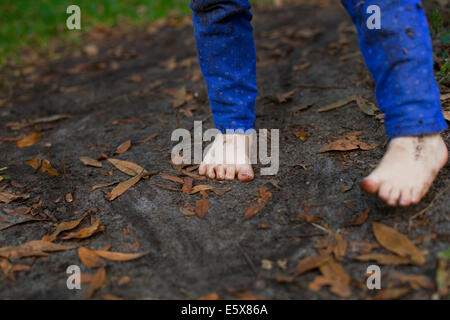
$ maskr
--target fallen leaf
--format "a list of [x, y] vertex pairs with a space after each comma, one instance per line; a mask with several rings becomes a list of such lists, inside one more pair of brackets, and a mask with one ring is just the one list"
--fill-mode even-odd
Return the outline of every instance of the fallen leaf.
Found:
[[379, 144], [368, 145], [365, 143], [358, 140], [358, 136], [363, 132], [360, 131], [355, 131], [348, 134], [343, 138], [335, 141], [320, 149], [319, 153], [330, 151], [350, 151], [359, 149], [364, 150], [370, 150], [376, 148]]
[[116, 159], [114, 159], [108, 158], [108, 161], [112, 164], [119, 170], [124, 173], [130, 176], [135, 176], [139, 174], [140, 172], [144, 171], [144, 173], [147, 173], [144, 168], [132, 162]]
[[197, 215], [200, 219], [203, 219], [205, 216], [210, 206], [210, 202], [208, 200], [202, 199], [200, 200], [196, 200], [195, 210], [194, 210]]
[[261, 211], [264, 207], [264, 205], [255, 205], [257, 206], [252, 206], [247, 209], [244, 216], [244, 220], [248, 220], [249, 219]]
[[17, 141], [17, 146], [20, 148], [31, 146], [40, 141], [41, 140], [41, 136], [39, 133], [33, 132], [32, 133], [25, 137]]
[[376, 261], [378, 264], [393, 265], [411, 264], [412, 263], [410, 259], [406, 257], [401, 257], [396, 255], [388, 254], [374, 253], [370, 253], [368, 254], [364, 254], [357, 257], [356, 258], [357, 260], [362, 261]]
[[219, 300], [219, 295], [216, 293], [212, 293], [205, 295], [197, 299], [200, 300]]
[[81, 262], [89, 268], [96, 268], [103, 267], [104, 263], [100, 258], [95, 252], [84, 247], [79, 247], [78, 250], [78, 255], [80, 259]]
[[193, 187], [193, 179], [189, 177], [185, 177], [184, 179], [184, 183], [182, 188], [182, 192], [186, 194], [189, 194]]
[[306, 272], [317, 268], [331, 259], [331, 256], [327, 253], [325, 254], [317, 254], [306, 257], [299, 261], [296, 267], [295, 277], [296, 276], [298, 276]]
[[87, 157], [81, 157], [80, 160], [85, 166], [100, 167], [102, 167], [102, 163], [101, 162], [91, 158]]
[[121, 286], [123, 285], [131, 282], [131, 278], [128, 276], [124, 276], [120, 278], [118, 282], [118, 285]]
[[101, 250], [95, 250], [93, 251], [96, 255], [109, 260], [116, 261], [128, 261], [135, 260], [149, 253], [149, 251], [145, 252], [137, 253], [128, 253], [116, 252]]
[[367, 209], [362, 213], [352, 222], [351, 223], [352, 226], [360, 226], [364, 224], [367, 220], [370, 212], [370, 209]]
[[400, 281], [402, 284], [407, 283], [409, 283], [412, 288], [416, 290], [418, 290], [421, 288], [427, 289], [431, 289], [433, 288], [433, 284], [431, 280], [427, 277], [423, 275], [410, 275], [398, 273], [397, 273], [390, 275], [390, 278], [393, 279]]
[[68, 193], [65, 195], [65, 199], [67, 203], [72, 203], [73, 201], [73, 197], [71, 193]]
[[25, 120], [21, 122], [10, 122], [6, 123], [6, 125], [9, 129], [14, 130], [19, 130], [26, 127], [31, 126], [38, 124], [54, 122], [64, 119], [70, 118], [72, 116], [68, 115], [52, 115], [52, 116], [40, 118], [32, 120]]
[[144, 171], [141, 172], [141, 173], [129, 179], [118, 184], [111, 192], [108, 197], [107, 197], [109, 201], [112, 201], [121, 195], [138, 182], [142, 178]]
[[162, 173], [161, 176], [163, 179], [174, 182], [184, 184], [184, 180], [178, 177], [169, 175], [170, 174]]
[[272, 198], [272, 194], [268, 189], [263, 187], [259, 187], [258, 191], [259, 191], [260, 198], [258, 199], [258, 203], [260, 203], [260, 204], [269, 202]]
[[119, 145], [114, 153], [114, 155], [118, 155], [122, 154], [128, 150], [131, 146], [131, 140], [128, 140]]
[[356, 101], [358, 97], [351, 95], [329, 105], [318, 109], [318, 112], [325, 112], [337, 109], [345, 106], [352, 102]]
[[364, 113], [371, 116], [375, 116], [375, 115], [378, 110], [377, 106], [373, 103], [361, 97], [357, 97], [356, 100], [356, 102], [358, 106], [361, 110]]
[[411, 259], [411, 261], [418, 265], [425, 265], [426, 259], [422, 252], [409, 240], [406, 236], [392, 228], [385, 225], [377, 222], [373, 222], [373, 231], [377, 240], [383, 247], [392, 252], [393, 252], [402, 257], [407, 257]]
[[120, 181], [115, 181], [108, 183], [104, 184], [96, 185], [91, 188], [91, 192], [97, 189], [110, 186], [120, 183]]
[[38, 170], [42, 173], [48, 172], [51, 176], [55, 176], [59, 175], [59, 173], [51, 167], [51, 165], [49, 161], [44, 159], [36, 158], [32, 158], [25, 161], [26, 163], [35, 169], [40, 169]]
[[277, 96], [278, 103], [283, 103], [287, 102], [287, 101], [292, 99], [294, 94], [296, 90], [291, 90], [291, 91], [283, 93], [277, 93], [276, 98]]
[[97, 291], [103, 286], [106, 276], [106, 272], [104, 268], [99, 268], [95, 275], [92, 278], [89, 285], [87, 294], [88, 298], [92, 298], [96, 291]]
[[21, 271], [27, 271], [31, 270], [31, 267], [27, 265], [17, 264], [13, 264], [6, 259], [2, 258], [0, 260], [0, 269], [6, 277], [8, 277], [14, 280], [15, 278], [15, 273]]
[[322, 274], [321, 276], [317, 276], [314, 281], [310, 283], [308, 287], [310, 290], [317, 291], [324, 285], [329, 285], [331, 292], [343, 298], [348, 298], [351, 294], [351, 289], [350, 285], [351, 279], [350, 277], [340, 263], [336, 262], [332, 258], [325, 263], [319, 266], [319, 269]]
[[79, 239], [84, 239], [89, 237], [98, 232], [103, 230], [103, 227], [100, 226], [100, 218], [97, 218], [91, 226], [80, 230], [77, 232], [73, 232], [69, 233], [63, 237], [62, 236], [62, 240]]
[[142, 82], [143, 78], [141, 75], [137, 74], [135, 75], [133, 75], [125, 79], [126, 82], [134, 83], [138, 83]]
[[61, 232], [71, 230], [77, 227], [81, 222], [87, 215], [85, 215], [79, 219], [65, 222], [67, 221], [62, 222], [57, 225], [55, 230], [52, 234], [43, 236], [42, 240], [53, 242]]
[[18, 259], [23, 257], [36, 256], [45, 256], [49, 255], [45, 252], [64, 251], [69, 250], [75, 248], [72, 246], [68, 246], [55, 244], [51, 242], [42, 240], [33, 240], [18, 246], [14, 246], [4, 247], [0, 248], [0, 257], [11, 259]]
[[450, 121], [450, 111], [443, 111], [444, 115], [444, 118], [448, 121]]
[[387, 288], [389, 289], [384, 289], [377, 293], [372, 299], [375, 300], [394, 300], [403, 298], [405, 296], [410, 293], [411, 289], [409, 288]]

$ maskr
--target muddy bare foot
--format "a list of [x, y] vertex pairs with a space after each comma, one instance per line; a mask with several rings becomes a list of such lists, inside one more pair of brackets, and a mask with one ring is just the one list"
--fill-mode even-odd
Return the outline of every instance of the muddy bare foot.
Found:
[[252, 138], [250, 135], [240, 134], [224, 134], [220, 138], [216, 138], [211, 147], [207, 152], [199, 168], [199, 175], [205, 175], [212, 179], [225, 180], [233, 180], [237, 174], [237, 176], [240, 181], [251, 181], [254, 177], [254, 172], [250, 160], [249, 153], [251, 149]]
[[407, 206], [411, 204], [417, 204], [427, 192], [439, 171], [446, 163], [448, 159], [448, 153], [447, 148], [443, 140], [439, 134], [414, 137], [400, 137], [392, 139], [385, 154], [377, 168], [367, 177], [361, 181], [361, 188], [365, 191], [372, 194], [377, 193], [382, 200], [391, 206]]

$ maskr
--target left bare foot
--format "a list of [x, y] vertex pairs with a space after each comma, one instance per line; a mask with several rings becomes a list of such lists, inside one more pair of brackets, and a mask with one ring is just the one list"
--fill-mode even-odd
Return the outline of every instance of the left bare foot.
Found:
[[364, 191], [372, 194], [377, 193], [382, 200], [391, 206], [395, 206], [399, 205], [404, 207], [413, 204], [417, 204], [427, 192], [441, 168], [447, 163], [448, 157], [448, 150], [440, 134], [411, 137], [400, 137], [392, 139], [389, 145], [386, 153], [377, 167], [369, 176], [362, 180], [361, 187]]

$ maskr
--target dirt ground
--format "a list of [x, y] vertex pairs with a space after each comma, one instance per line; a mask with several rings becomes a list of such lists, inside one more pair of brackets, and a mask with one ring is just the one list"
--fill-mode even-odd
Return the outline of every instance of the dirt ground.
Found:
[[[49, 219], [20, 224], [0, 231], [0, 246], [15, 246], [54, 232], [56, 223], [77, 219], [90, 209], [98, 208], [97, 217], [105, 230], [78, 242], [58, 238], [55, 243], [98, 249], [111, 243], [111, 251], [149, 253], [140, 259], [124, 262], [106, 261], [106, 281], [93, 298], [121, 297], [127, 299], [194, 299], [214, 292], [224, 299], [253, 295], [267, 299], [340, 299], [327, 285], [315, 292], [308, 286], [320, 272], [312, 270], [295, 277], [295, 268], [300, 259], [317, 253], [317, 242], [331, 241], [324, 228], [340, 234], [348, 245], [344, 258], [339, 262], [351, 278], [351, 299], [363, 299], [379, 293], [366, 289], [366, 268], [373, 263], [355, 260], [361, 253], [357, 242], [376, 243], [371, 222], [380, 222], [402, 232], [420, 248], [427, 260], [423, 266], [405, 265], [382, 265], [382, 288], [408, 288], [403, 297], [409, 299], [431, 299], [436, 292], [437, 253], [449, 247], [450, 191], [444, 191], [450, 182], [450, 166], [446, 166], [421, 204], [404, 209], [389, 208], [376, 198], [360, 192], [359, 182], [382, 157], [387, 140], [382, 121], [366, 114], [354, 103], [332, 111], [319, 113], [318, 108], [355, 94], [374, 102], [373, 84], [359, 52], [356, 34], [346, 11], [337, 4], [321, 7], [256, 8], [254, 20], [258, 65], [257, 128], [280, 128], [280, 170], [276, 176], [261, 176], [257, 164], [255, 180], [249, 183], [194, 180], [194, 185], [205, 184], [232, 189], [222, 196], [208, 191], [210, 207], [204, 219], [183, 214], [182, 209], [188, 201], [192, 209], [202, 196], [163, 189], [155, 184], [180, 188], [180, 184], [164, 180], [159, 173], [141, 181], [111, 202], [104, 196], [113, 186], [91, 191], [92, 186], [130, 178], [103, 160], [101, 168], [84, 166], [79, 158], [84, 156], [96, 159], [101, 152], [110, 157], [121, 143], [131, 139], [132, 148], [114, 158], [135, 162], [148, 170], [177, 176], [177, 171], [170, 165], [171, 133], [177, 126], [191, 130], [194, 120], [205, 120], [204, 128], [213, 127], [204, 83], [199, 73], [192, 27], [188, 20], [171, 20], [142, 29], [112, 31], [100, 27], [87, 37], [85, 51], [66, 47], [60, 52], [65, 58], [49, 61], [35, 69], [7, 70], [2, 77], [2, 88], [8, 93], [6, 105], [1, 107], [0, 146], [0, 167], [8, 167], [2, 173], [11, 178], [0, 182], [3, 192], [24, 195], [20, 200], [0, 204], [0, 227], [23, 220], [27, 215], [10, 211], [42, 202], [33, 210], [34, 218]], [[0, 299], [85, 299], [88, 285], [83, 283], [81, 290], [67, 290], [66, 267], [79, 264], [83, 273], [96, 273], [81, 263], [76, 249], [37, 258], [24, 258], [13, 262], [31, 266], [31, 270], [0, 277]], [[362, 131], [360, 140], [378, 146], [373, 150], [317, 153], [319, 149], [353, 131]], [[243, 220], [248, 207], [256, 205], [260, 186], [272, 192], [272, 199], [252, 218]], [[424, 275], [432, 284], [426, 288], [413, 288], [407, 283], [396, 282], [392, 274]], [[72, 116], [58, 121], [31, 125], [15, 131], [5, 124], [62, 114]], [[52, 176], [34, 169], [24, 161], [37, 156], [48, 160], [59, 175]], [[6, 138], [22, 137], [32, 132], [40, 132], [42, 139], [31, 147], [19, 148]], [[350, 224], [369, 208], [368, 220], [360, 226]], [[293, 90], [292, 96], [282, 103], [276, 96]], [[187, 92], [174, 98], [174, 91], [184, 86]], [[424, 214], [413, 220], [409, 231], [410, 218], [424, 208]], [[137, 143], [153, 134], [158, 134], [148, 142]], [[136, 236], [124, 235], [124, 226]], [[90, 226], [86, 218], [79, 228]], [[382, 247], [372, 252], [388, 253]], [[450, 132], [442, 134], [450, 143]], [[74, 201], [65, 197], [70, 192]]]

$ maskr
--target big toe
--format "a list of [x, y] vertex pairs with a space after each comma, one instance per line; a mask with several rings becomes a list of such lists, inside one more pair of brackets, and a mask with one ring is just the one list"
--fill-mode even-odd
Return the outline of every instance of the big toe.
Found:
[[380, 180], [375, 176], [368, 176], [361, 181], [360, 186], [362, 190], [370, 194], [378, 193], [377, 192], [380, 187]]
[[244, 165], [246, 166], [238, 167], [237, 172], [238, 170], [238, 179], [245, 182], [253, 180], [254, 176], [254, 173], [252, 167], [249, 165]]

